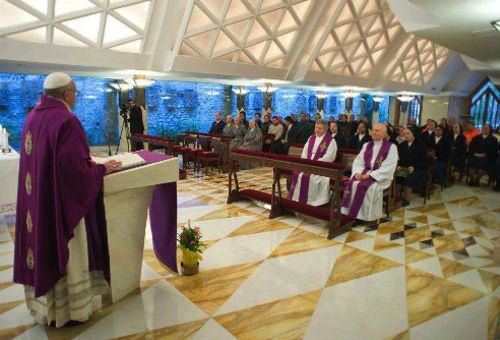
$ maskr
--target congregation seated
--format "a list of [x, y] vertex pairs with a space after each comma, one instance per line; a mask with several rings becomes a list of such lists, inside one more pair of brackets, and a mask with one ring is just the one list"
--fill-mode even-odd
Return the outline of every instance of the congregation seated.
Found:
[[357, 133], [353, 135], [352, 136], [349, 140], [348, 146], [346, 146], [350, 149], [354, 149], [360, 151], [363, 146], [366, 142], [370, 142], [371, 138], [368, 132], [366, 124], [362, 123], [357, 124]]
[[387, 135], [387, 129], [385, 125], [381, 124], [375, 124], [372, 132], [373, 140], [364, 144], [361, 151], [355, 159], [352, 165], [352, 177], [344, 183], [344, 194], [341, 203], [341, 213], [357, 219], [370, 222], [375, 221], [383, 217], [383, 191], [390, 186], [396, 169], [398, 158], [398, 152], [396, 146], [386, 139]]
[[[334, 121], [329, 124], [330, 130], [330, 132], [335, 140], [338, 148], [344, 148], [346, 143], [345, 144], [345, 139], [344, 135], [340, 132], [338, 128], [338, 124]], [[332, 118], [334, 117], [329, 117]]]
[[403, 143], [398, 146], [399, 159], [396, 174], [396, 181], [403, 186], [403, 196], [404, 200], [402, 204], [404, 206], [408, 206], [412, 191], [421, 191], [425, 183], [427, 166], [427, 152], [425, 146], [422, 141], [416, 139], [411, 130], [407, 128], [403, 130], [402, 134], [405, 139]]
[[500, 143], [498, 144], [497, 157], [495, 163], [493, 174], [493, 178], [495, 181], [495, 185], [494, 190], [496, 191], [500, 191]]
[[485, 124], [481, 135], [473, 137], [469, 146], [468, 156], [469, 168], [469, 185], [474, 186], [479, 186], [479, 181], [483, 174], [487, 173], [491, 174], [494, 168], [497, 155], [498, 143], [495, 137], [492, 136], [491, 125]]
[[223, 132], [223, 130], [226, 124], [221, 118], [221, 116], [220, 112], [216, 112], [215, 115], [215, 121], [213, 122], [209, 131], [210, 134], [222, 134]]
[[[320, 206], [328, 203], [330, 199], [330, 181], [328, 177], [313, 175], [301, 172], [294, 171], [292, 174], [291, 183], [288, 199], [313, 206]], [[315, 121], [315, 132], [308, 140], [303, 149], [301, 158], [309, 160], [333, 163], [335, 159], [337, 150], [336, 142], [328, 131], [328, 126], [326, 121], [321, 119]]]
[[403, 132], [404, 128], [405, 127], [397, 126], [395, 127], [394, 127], [393, 131], [390, 137], [390, 141], [395, 144], [398, 145], [404, 142], [405, 139], [404, 138], [402, 135], [402, 130]]
[[455, 123], [452, 129], [452, 141], [451, 160], [453, 169], [457, 171], [462, 172], [465, 168], [466, 141], [466, 137], [463, 135], [462, 128], [459, 124]]
[[269, 125], [267, 133], [270, 134], [274, 135], [274, 140], [268, 139], [267, 138], [264, 142], [263, 150], [267, 152], [268, 152], [273, 142], [278, 140], [281, 138], [283, 131], [283, 126], [280, 124], [277, 116], [273, 116], [275, 117], [272, 117], [272, 123], [273, 124]]
[[285, 128], [286, 130], [283, 135], [283, 138], [273, 141], [270, 148], [270, 153], [274, 153], [287, 155], [289, 150], [290, 146], [298, 141], [298, 137], [299, 133], [298, 129], [294, 123], [293, 125], [292, 119], [289, 115], [285, 119]]
[[448, 167], [449, 160], [451, 155], [451, 150], [452, 146], [450, 137], [444, 134], [444, 129], [441, 125], [437, 125], [435, 129], [434, 141], [433, 142], [434, 146], [432, 150], [435, 161], [433, 171], [433, 180], [438, 183], [444, 183]]

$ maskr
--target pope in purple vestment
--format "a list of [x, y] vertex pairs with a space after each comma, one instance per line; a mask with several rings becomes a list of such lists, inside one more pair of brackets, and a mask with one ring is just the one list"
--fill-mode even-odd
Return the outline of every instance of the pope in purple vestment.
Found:
[[[103, 177], [106, 173], [119, 169], [120, 164], [112, 161], [104, 165], [99, 165], [91, 161], [88, 144], [82, 127], [78, 119], [71, 113], [70, 108], [74, 105], [76, 88], [70, 77], [61, 73], [54, 73], [48, 76], [44, 84], [44, 93], [35, 107], [27, 117], [23, 129], [16, 220], [14, 267], [14, 282], [22, 284], [34, 291], [34, 296], [26, 299], [29, 307], [29, 301], [48, 294], [60, 280], [67, 276], [67, 267], [70, 254], [68, 245], [74, 235], [76, 226], [81, 222], [87, 241], [88, 272], [100, 271], [109, 283], [109, 260], [105, 218], [102, 193]], [[46, 94], [61, 94], [59, 99]]]

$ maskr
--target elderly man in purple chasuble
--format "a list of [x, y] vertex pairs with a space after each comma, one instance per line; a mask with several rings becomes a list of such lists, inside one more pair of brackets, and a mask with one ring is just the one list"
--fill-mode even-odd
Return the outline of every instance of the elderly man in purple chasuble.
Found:
[[[307, 174], [302, 172], [294, 171], [292, 174], [290, 190], [288, 198], [298, 202], [314, 206], [320, 206], [328, 203], [330, 199], [330, 189], [329, 178], [323, 176]], [[336, 159], [337, 147], [335, 140], [328, 131], [328, 124], [325, 120], [319, 119], [315, 121], [315, 133], [309, 138], [304, 146], [301, 158], [318, 161], [328, 162], [332, 163]]]
[[23, 129], [16, 220], [14, 266], [14, 282], [24, 284], [27, 307], [39, 323], [60, 327], [69, 322], [85, 322], [99, 306], [97, 296], [107, 294], [109, 287], [109, 259], [102, 189], [104, 175], [119, 170], [122, 164], [111, 160], [101, 166], [91, 161], [88, 144], [81, 123], [71, 112], [76, 100], [76, 85], [68, 75], [58, 72], [48, 75], [44, 82], [44, 92], [39, 101], [27, 117]]
[[341, 213], [360, 220], [371, 222], [379, 219], [383, 217], [383, 191], [390, 186], [397, 166], [398, 156], [397, 147], [386, 139], [387, 129], [383, 124], [375, 124], [372, 131], [372, 140], [364, 144], [360, 152], [353, 162], [352, 169], [352, 175], [350, 179], [344, 183], [344, 194], [341, 203]]

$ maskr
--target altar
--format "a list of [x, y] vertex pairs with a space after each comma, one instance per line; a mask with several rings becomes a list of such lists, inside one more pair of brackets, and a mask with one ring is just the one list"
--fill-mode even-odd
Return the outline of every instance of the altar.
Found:
[[10, 213], [15, 213], [17, 197], [18, 175], [20, 156], [17, 152], [12, 149], [10, 153], [2, 153], [0, 149], [0, 214]]

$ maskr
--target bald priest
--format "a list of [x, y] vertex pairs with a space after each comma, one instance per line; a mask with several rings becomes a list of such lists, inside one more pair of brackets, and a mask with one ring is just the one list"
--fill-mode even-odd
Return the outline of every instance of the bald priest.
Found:
[[352, 165], [352, 177], [344, 183], [344, 194], [341, 203], [341, 213], [359, 220], [369, 222], [375, 221], [383, 217], [383, 191], [390, 186], [397, 166], [398, 156], [397, 147], [387, 140], [387, 129], [385, 125], [381, 124], [375, 124], [372, 131], [372, 141], [364, 144], [360, 152], [355, 159]]
[[36, 106], [27, 116], [23, 129], [16, 219], [14, 269], [14, 282], [24, 284], [27, 307], [39, 323], [60, 327], [69, 322], [84, 322], [90, 317], [99, 300], [97, 296], [107, 293], [109, 281], [109, 259], [102, 191], [104, 175], [120, 169], [120, 162], [110, 161], [100, 166], [91, 161], [88, 144], [81, 123], [71, 112], [76, 100], [76, 85], [68, 75], [58, 72], [48, 75], [44, 82], [44, 92]]

